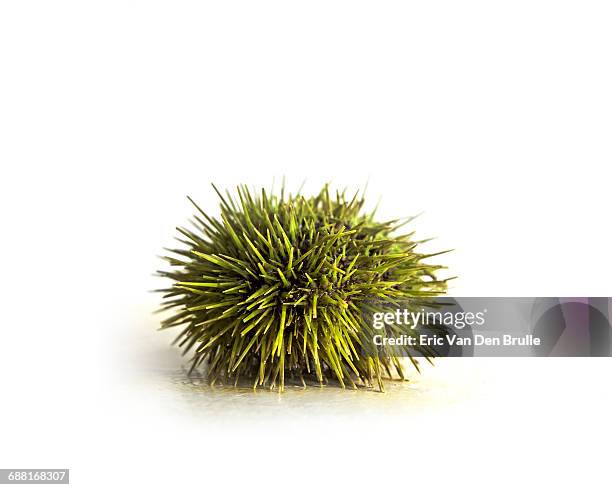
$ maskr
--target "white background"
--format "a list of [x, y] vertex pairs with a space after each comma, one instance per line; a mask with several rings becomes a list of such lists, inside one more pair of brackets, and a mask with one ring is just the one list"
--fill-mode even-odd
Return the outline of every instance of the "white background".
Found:
[[612, 8], [608, 1], [350, 2], [331, 1], [107, 2], [4, 1], [0, 6], [0, 204], [1, 221], [0, 467], [70, 467], [77, 488], [223, 488], [229, 485], [324, 488], [365, 484], [381, 486], [565, 486], [608, 483], [611, 397], [609, 359], [461, 360], [441, 363], [395, 394], [293, 392], [283, 395], [193, 391], [168, 374], [182, 364], [177, 352], [167, 346], [169, 337], [155, 331], [160, 319], [150, 314], [159, 299], [147, 291], [158, 286], [151, 273], [163, 265], [156, 257], [191, 213], [186, 193], [210, 209], [216, 204], [208, 183], [268, 185], [284, 175], [295, 189], [306, 178], [309, 192], [327, 181], [356, 190], [367, 182], [371, 203], [381, 197], [381, 217], [426, 213], [415, 223], [420, 237], [437, 236], [433, 248], [456, 248], [443, 259], [456, 279], [450, 292], [457, 295], [611, 296], [609, 167], [612, 155]]

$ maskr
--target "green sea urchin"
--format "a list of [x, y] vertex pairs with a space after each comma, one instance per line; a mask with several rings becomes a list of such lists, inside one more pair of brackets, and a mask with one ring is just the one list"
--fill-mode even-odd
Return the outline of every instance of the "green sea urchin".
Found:
[[283, 390], [286, 377], [311, 378], [321, 383], [328, 378], [337, 380], [341, 386], [373, 385], [374, 381], [383, 390], [383, 377], [404, 376], [396, 353], [373, 356], [365, 354], [362, 348], [363, 333], [372, 330], [361, 314], [374, 300], [387, 302], [414, 301], [446, 292], [446, 280], [438, 280], [434, 272], [442, 267], [425, 264], [423, 260], [433, 255], [418, 254], [411, 234], [395, 236], [396, 230], [403, 224], [398, 221], [380, 222], [362, 211], [364, 200], [358, 193], [349, 199], [344, 192], [331, 195], [327, 185], [316, 196], [307, 198], [302, 195], [252, 193], [247, 186], [239, 186], [236, 200], [228, 193], [224, 196], [215, 188], [220, 199], [221, 219], [209, 216], [190, 199], [197, 210], [193, 230], [178, 228], [183, 248], [169, 250], [174, 257], [164, 257], [173, 268], [159, 273], [174, 282], [164, 293], [163, 310], [178, 310], [162, 323], [162, 328], [182, 327], [176, 342], [188, 353], [193, 350], [192, 368], [206, 363], [210, 381], [248, 379], [256, 386], [265, 385]]

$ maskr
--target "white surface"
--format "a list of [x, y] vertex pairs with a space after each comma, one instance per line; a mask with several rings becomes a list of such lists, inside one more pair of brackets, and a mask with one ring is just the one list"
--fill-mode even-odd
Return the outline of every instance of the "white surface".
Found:
[[172, 242], [173, 226], [185, 223], [191, 210], [183, 196], [190, 194], [207, 208], [215, 202], [207, 183], [231, 186], [243, 182], [267, 185], [284, 174], [297, 187], [304, 177], [310, 190], [327, 180], [354, 188], [368, 181], [372, 202], [382, 195], [381, 216], [424, 214], [417, 223], [420, 236], [438, 236], [432, 247], [457, 249], [444, 259], [457, 278], [453, 295], [611, 295], [609, 200], [612, 121], [611, 8], [609, 2], [324, 2], [2, 2], [0, 9], [0, 189], [3, 322], [0, 344], [0, 467], [70, 467], [76, 488], [109, 488], [121, 478], [123, 487], [216, 487], [231, 482], [270, 487], [322, 487], [363, 484], [440, 487], [444, 485], [559, 487], [607, 481], [606, 455], [610, 432], [610, 363], [609, 359], [449, 360], [384, 395], [326, 390], [292, 391], [286, 394], [213, 391], [176, 382], [180, 360], [156, 328], [153, 270], [161, 266], [155, 255]]

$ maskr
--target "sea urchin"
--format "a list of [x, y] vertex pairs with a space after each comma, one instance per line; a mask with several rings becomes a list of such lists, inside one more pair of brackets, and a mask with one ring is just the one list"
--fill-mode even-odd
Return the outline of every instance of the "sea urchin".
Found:
[[173, 256], [165, 258], [172, 268], [159, 274], [172, 280], [172, 285], [164, 290], [163, 310], [176, 310], [162, 324], [162, 328], [178, 327], [182, 329], [176, 341], [188, 352], [193, 351], [192, 367], [206, 364], [210, 381], [247, 379], [254, 384], [284, 389], [285, 378], [326, 380], [335, 379], [342, 386], [372, 386], [375, 382], [383, 390], [383, 377], [404, 376], [397, 354], [367, 355], [363, 348], [363, 337], [373, 330], [362, 314], [373, 301], [398, 302], [414, 301], [444, 293], [447, 280], [438, 280], [434, 272], [441, 267], [426, 264], [422, 261], [433, 255], [418, 254], [411, 234], [396, 236], [395, 232], [403, 223], [398, 221], [380, 222], [362, 211], [364, 199], [359, 193], [348, 199], [345, 192], [331, 194], [327, 185], [314, 198], [297, 195], [254, 193], [245, 186], [239, 186], [236, 199], [215, 189], [220, 199], [220, 218], [210, 217], [190, 199], [197, 210], [191, 229], [178, 228], [182, 248], [168, 250]]

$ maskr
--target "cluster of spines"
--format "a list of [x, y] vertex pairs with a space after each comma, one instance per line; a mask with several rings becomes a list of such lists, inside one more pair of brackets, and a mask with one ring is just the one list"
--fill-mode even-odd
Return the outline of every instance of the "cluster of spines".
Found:
[[[430, 255], [418, 254], [415, 249], [419, 242], [412, 240], [412, 235], [393, 236], [402, 223], [395, 221], [376, 223], [373, 214], [362, 214], [364, 199], [357, 193], [349, 200], [343, 192], [331, 197], [327, 186], [315, 197], [270, 195], [263, 190], [255, 196], [245, 185], [237, 188], [237, 201], [228, 193], [224, 196], [215, 188], [221, 202], [220, 218], [211, 217], [192, 201], [197, 210], [191, 229], [177, 228], [183, 248], [168, 250], [174, 255], [165, 258], [173, 268], [160, 273], [174, 282], [164, 293], [164, 309], [179, 309], [163, 322], [162, 328], [183, 327], [177, 339], [186, 353], [195, 349], [191, 367], [198, 367], [206, 360], [210, 380], [249, 378], [257, 385], [284, 388], [285, 376], [312, 377], [321, 382], [332, 376], [343, 386], [371, 385], [375, 380], [381, 390], [384, 376], [403, 375], [401, 364], [395, 355], [364, 355], [363, 340], [375, 333], [363, 315], [376, 303], [399, 304], [445, 293], [446, 280], [436, 280], [435, 271], [441, 267], [423, 263]], [[417, 365], [409, 351], [406, 355]]]

